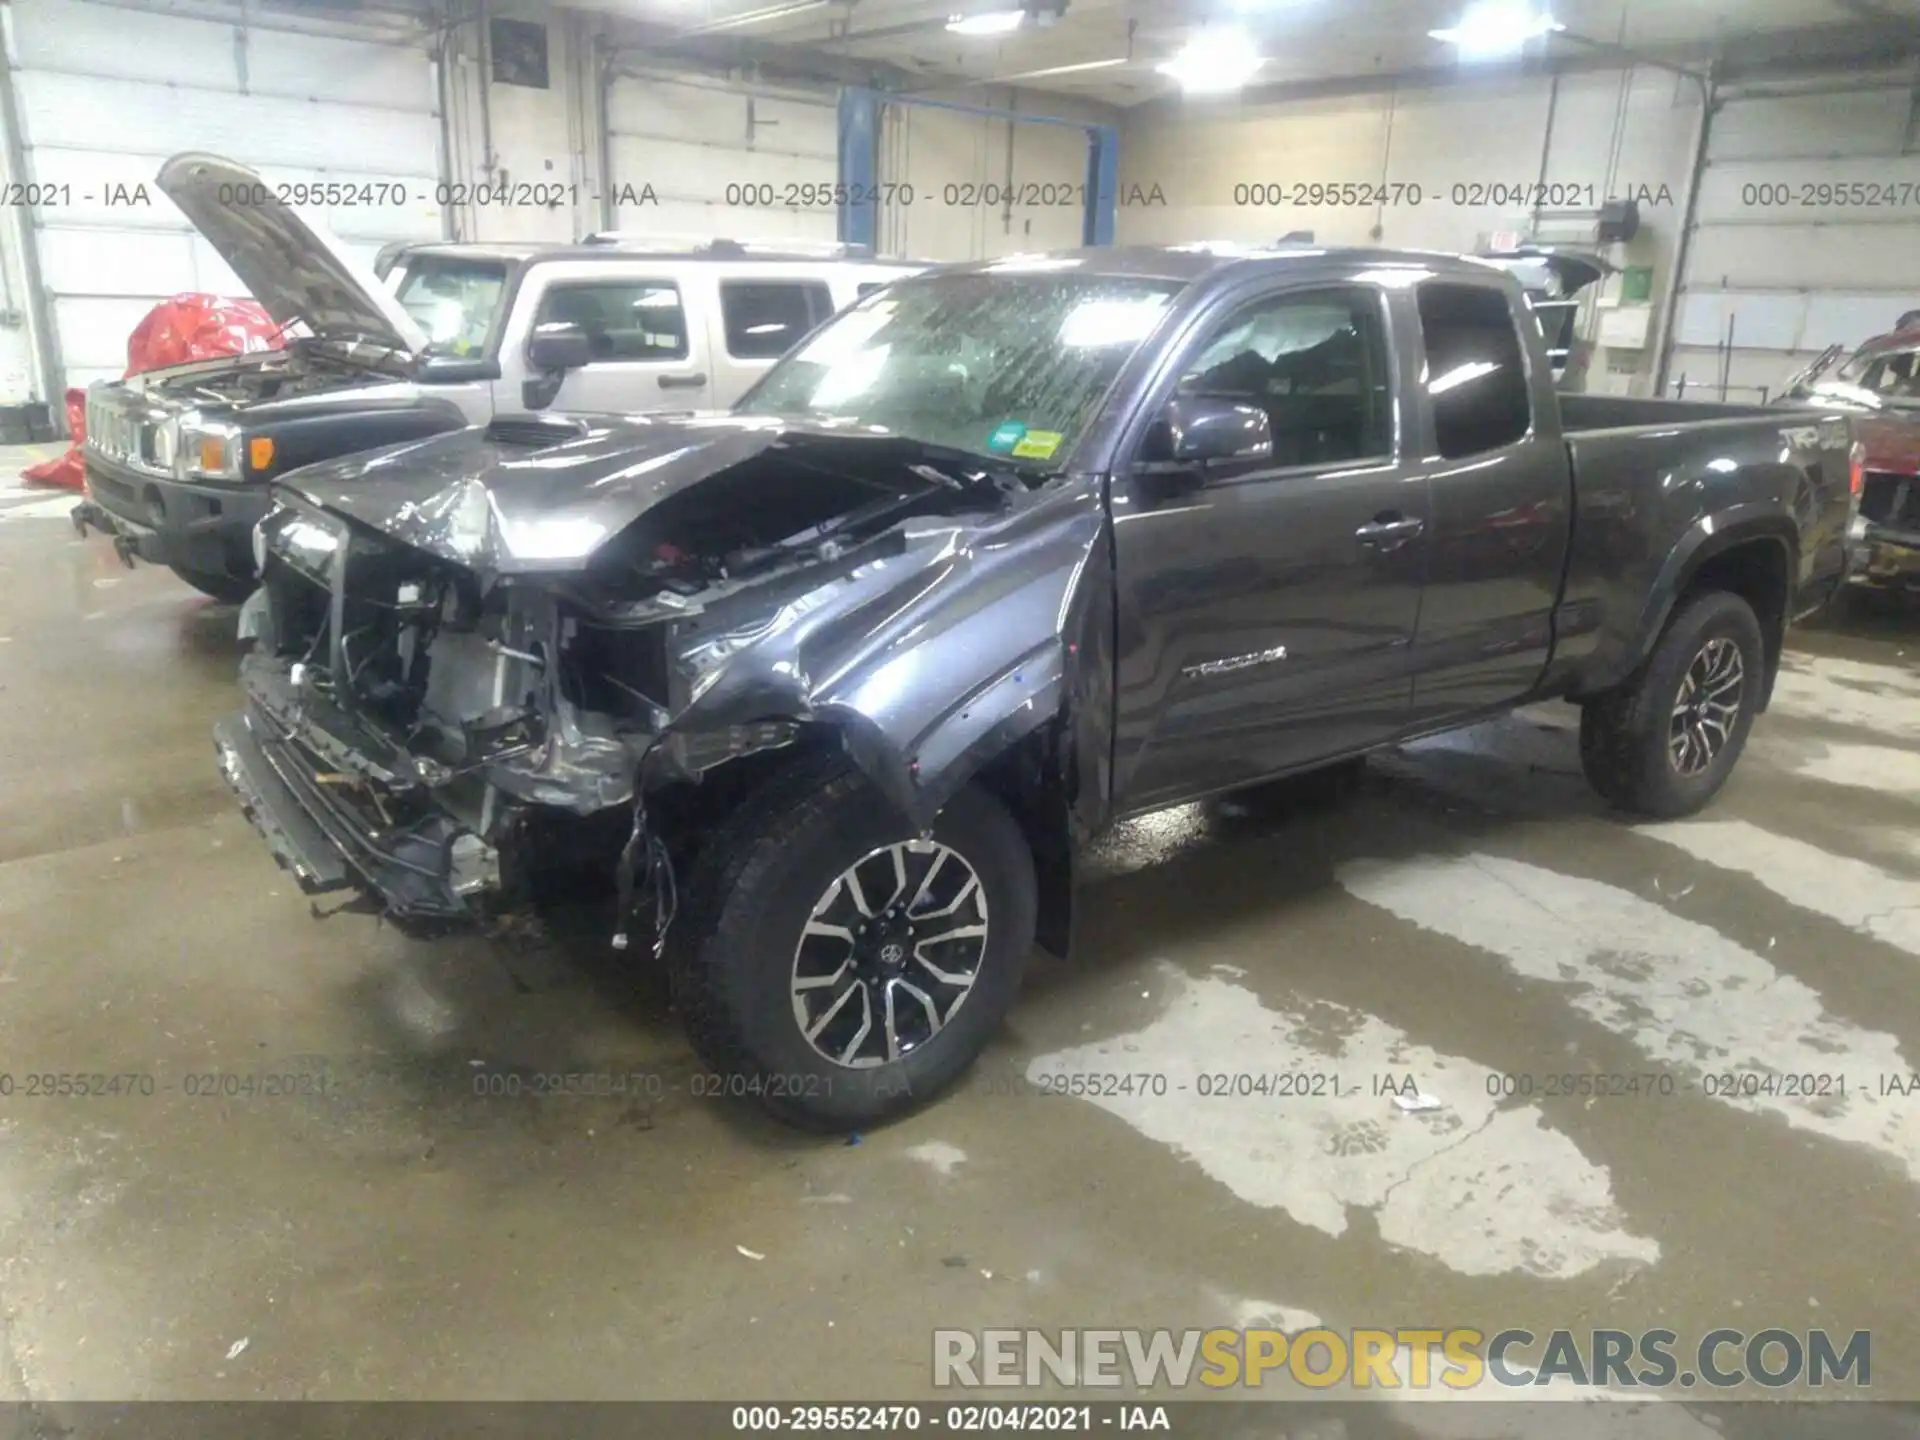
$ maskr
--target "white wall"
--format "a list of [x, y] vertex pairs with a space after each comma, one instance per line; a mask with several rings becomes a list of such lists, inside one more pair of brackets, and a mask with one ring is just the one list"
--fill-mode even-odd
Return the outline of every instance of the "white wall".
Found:
[[[39, 376], [27, 297], [27, 277], [23, 258], [29, 235], [32, 212], [24, 206], [0, 207], [0, 405], [16, 405], [31, 400], [49, 401], [51, 386], [46, 377]], [[21, 182], [25, 178], [13, 175], [7, 164], [7, 147], [0, 142], [0, 187]], [[8, 124], [7, 116], [0, 111], [0, 132]], [[53, 406], [56, 415], [60, 408], [56, 399]]]
[[[1004, 120], [919, 105], [893, 104], [883, 106], [879, 180], [894, 202], [881, 207], [879, 246], [885, 253], [946, 261], [985, 258], [1023, 251], [1072, 247], [1081, 244], [1088, 147], [1087, 131], [1074, 126]], [[1116, 124], [1119, 113], [1102, 106], [1008, 87], [924, 97], [1014, 114], [1041, 115], [1092, 123]]]
[[619, 227], [657, 232], [702, 234], [749, 240], [833, 242], [838, 228], [835, 185], [837, 176], [838, 90], [829, 86], [767, 83], [736, 75], [692, 72], [648, 64], [612, 80], [607, 102], [611, 168], [621, 203], [616, 217]]
[[268, 185], [346, 184], [366, 200], [297, 207], [369, 258], [386, 242], [438, 235], [439, 128], [429, 30], [403, 16], [339, 17], [256, 11], [233, 0], [201, 0], [191, 15], [160, 7], [75, 0], [37, 0], [7, 9], [9, 57], [28, 180], [62, 189], [30, 218], [66, 385], [79, 386], [125, 373], [127, 336], [157, 300], [181, 291], [245, 294], [239, 280], [153, 182], [164, 160], [183, 151], [209, 151], [254, 167]]
[[[1712, 123], [1694, 241], [1690, 251], [1668, 388], [1685, 375], [1689, 390], [1704, 383], [1716, 397], [1724, 370], [1730, 399], [1754, 399], [1756, 386], [1776, 392], [1784, 380], [1830, 344], [1852, 345], [1890, 329], [1902, 312], [1920, 307], [1920, 145], [1912, 131], [1912, 75], [1908, 73], [1828, 77], [1817, 94], [1728, 95]], [[1860, 196], [1865, 204], [1822, 205], [1818, 185], [1856, 183], [1884, 191]], [[1732, 322], [1732, 350], [1720, 354]]]
[[[1590, 208], [1608, 195], [1666, 186], [1671, 203], [1642, 205], [1642, 234], [1615, 257], [1621, 263], [1654, 266], [1656, 310], [1672, 277], [1699, 114], [1698, 90], [1678, 76], [1644, 69], [1579, 74], [1547, 79], [1378, 92], [1269, 105], [1197, 104], [1182, 111], [1151, 109], [1130, 113], [1123, 125], [1119, 172], [1123, 201], [1164, 196], [1164, 203], [1122, 204], [1116, 232], [1121, 243], [1159, 243], [1206, 239], [1270, 241], [1292, 231], [1311, 230], [1317, 242], [1473, 251], [1494, 231], [1527, 228], [1534, 187], [1544, 178], [1570, 210]], [[1265, 182], [1398, 186], [1398, 205], [1298, 207], [1255, 203], [1262, 193], [1235, 189]], [[1651, 350], [1613, 357], [1635, 373], [1608, 377], [1604, 353], [1593, 366], [1594, 389], [1646, 389], [1652, 367]], [[1520, 203], [1499, 203], [1504, 186]]]
[[[508, 203], [472, 203], [457, 207], [450, 218], [455, 237], [464, 240], [565, 242], [600, 226], [598, 101], [584, 16], [536, 4], [495, 4], [492, 15], [547, 24], [549, 88], [545, 90], [493, 81], [488, 73], [478, 24], [459, 27], [449, 59], [449, 180], [478, 187], [487, 195], [505, 194]], [[543, 203], [512, 203], [526, 198]]]

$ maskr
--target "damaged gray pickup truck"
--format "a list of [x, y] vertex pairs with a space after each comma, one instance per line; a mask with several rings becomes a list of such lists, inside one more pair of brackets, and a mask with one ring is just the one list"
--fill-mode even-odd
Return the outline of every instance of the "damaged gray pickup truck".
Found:
[[1579, 701], [1586, 773], [1616, 806], [1664, 816], [1696, 810], [1721, 788], [1772, 688], [1787, 623], [1836, 588], [1860, 477], [1846, 419], [1825, 413], [1555, 396], [1541, 335], [1513, 278], [1473, 260], [1391, 252], [1193, 248], [1011, 257], [903, 280], [830, 321], [773, 369], [729, 416], [529, 416], [316, 465], [284, 477], [255, 539], [264, 585], [244, 613], [246, 709], [216, 733], [225, 773], [278, 857], [310, 891], [355, 886], [402, 920], [453, 921], [539, 903], [585, 877], [615, 896], [614, 942], [663, 955], [697, 1049], [781, 1116], [820, 1127], [867, 1125], [932, 1096], [971, 1063], [1012, 1003], [1033, 942], [1061, 951], [1069, 938], [1076, 855], [1117, 819], [1351, 757], [1550, 696]]

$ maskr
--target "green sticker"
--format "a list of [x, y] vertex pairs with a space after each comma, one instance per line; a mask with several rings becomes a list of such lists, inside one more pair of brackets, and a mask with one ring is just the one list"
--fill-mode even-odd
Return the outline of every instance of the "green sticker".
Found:
[[1012, 451], [1027, 433], [1027, 428], [1022, 422], [1010, 421], [1002, 424], [993, 432], [988, 442], [988, 448], [997, 451]]
[[1012, 448], [1011, 455], [1020, 458], [1046, 459], [1052, 456], [1064, 438], [1061, 433], [1035, 430], [1031, 430]]

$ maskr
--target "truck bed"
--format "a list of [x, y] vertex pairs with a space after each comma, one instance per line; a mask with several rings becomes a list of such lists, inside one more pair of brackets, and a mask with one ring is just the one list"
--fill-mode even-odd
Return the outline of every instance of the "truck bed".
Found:
[[1564, 394], [1558, 397], [1563, 432], [1568, 434], [1597, 431], [1760, 418], [1784, 419], [1781, 408], [1761, 405], [1602, 396], [1582, 394]]

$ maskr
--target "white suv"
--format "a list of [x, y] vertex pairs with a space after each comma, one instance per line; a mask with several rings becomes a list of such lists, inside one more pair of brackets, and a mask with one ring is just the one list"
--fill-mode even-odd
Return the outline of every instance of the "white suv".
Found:
[[[381, 257], [386, 283], [407, 314], [425, 335], [433, 362], [420, 372], [479, 422], [496, 413], [536, 410], [632, 412], [727, 408], [808, 331], [869, 292], [922, 267], [852, 257], [842, 246], [807, 250], [712, 239], [691, 240], [608, 232], [571, 246], [423, 244], [394, 249]], [[471, 362], [472, 377], [463, 376], [461, 361]]]

